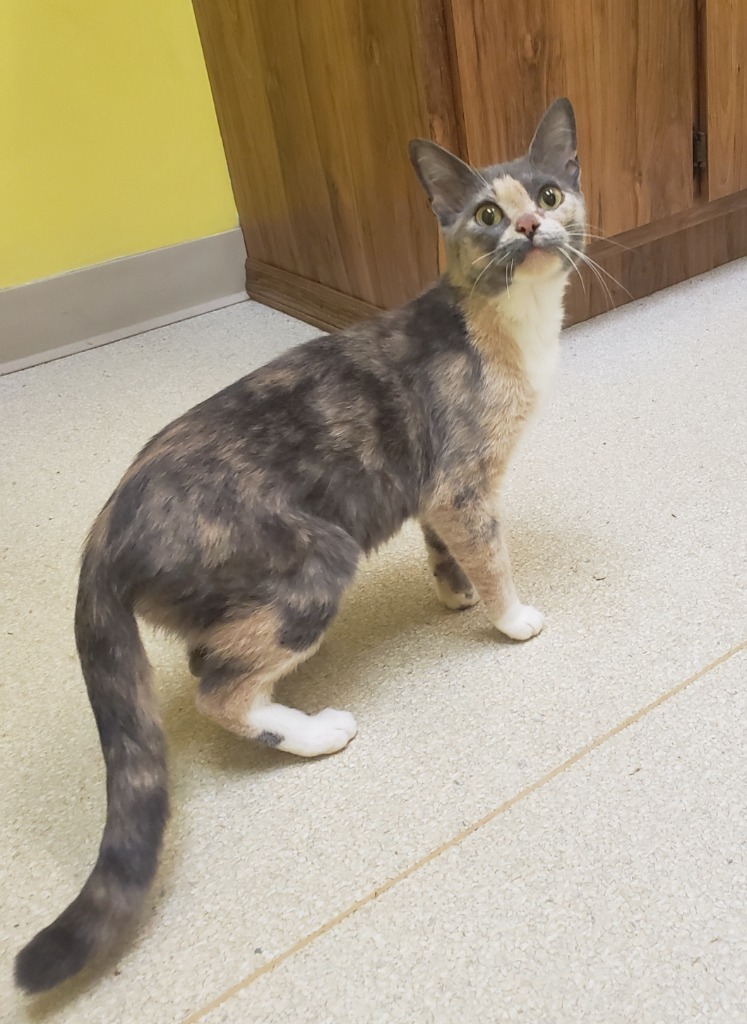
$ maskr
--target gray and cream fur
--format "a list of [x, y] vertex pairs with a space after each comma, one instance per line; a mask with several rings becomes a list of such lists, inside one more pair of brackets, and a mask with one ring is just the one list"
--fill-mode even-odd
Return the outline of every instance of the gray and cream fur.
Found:
[[168, 806], [164, 737], [136, 619], [139, 615], [184, 637], [198, 686], [197, 707], [208, 717], [238, 735], [306, 757], [340, 751], [357, 732], [351, 713], [330, 709], [310, 716], [272, 701], [274, 683], [317, 650], [361, 559], [383, 544], [411, 517], [420, 520], [439, 598], [450, 608], [464, 608], [481, 599], [494, 626], [508, 637], [524, 641], [542, 629], [542, 614], [518, 600], [497, 502], [502, 479], [519, 436], [548, 383], [557, 355], [566, 281], [585, 234], [573, 113], [567, 100], [558, 100], [547, 110], [525, 158], [477, 171], [429, 141], [411, 142], [410, 156], [439, 220], [448, 252], [445, 275], [404, 308], [295, 348], [185, 413], [146, 444], [97, 518], [84, 550], [75, 618], [76, 641], [107, 769], [107, 818], [96, 865], [76, 900], [19, 953], [16, 963], [16, 982], [30, 993], [52, 988], [115, 943], [137, 916], [156, 870]]

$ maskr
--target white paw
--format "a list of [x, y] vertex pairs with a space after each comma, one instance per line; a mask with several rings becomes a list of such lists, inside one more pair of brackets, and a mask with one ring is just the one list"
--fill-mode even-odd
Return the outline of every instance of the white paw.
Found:
[[358, 731], [354, 716], [348, 712], [328, 708], [314, 715], [307, 715], [300, 710], [273, 703], [261, 705], [253, 709], [249, 723], [258, 740], [276, 749], [304, 757], [315, 757], [336, 752], [344, 748]]
[[478, 595], [473, 590], [470, 594], [456, 593], [447, 585], [437, 578], [434, 581], [437, 596], [441, 603], [446, 607], [452, 610], [463, 610], [471, 607], [477, 604], [479, 600]]
[[327, 754], [336, 752], [344, 748], [357, 733], [357, 724], [354, 717], [350, 712], [327, 708], [310, 717], [317, 731], [317, 742], [320, 748], [318, 754]]
[[510, 638], [516, 640], [526, 640], [538, 634], [544, 625], [544, 617], [535, 607], [517, 603], [507, 610], [496, 624], [498, 630]]
[[304, 757], [315, 757], [334, 753], [343, 749], [357, 733], [357, 725], [355, 719], [349, 712], [326, 708], [315, 715], [305, 716], [302, 727], [289, 732], [277, 748]]

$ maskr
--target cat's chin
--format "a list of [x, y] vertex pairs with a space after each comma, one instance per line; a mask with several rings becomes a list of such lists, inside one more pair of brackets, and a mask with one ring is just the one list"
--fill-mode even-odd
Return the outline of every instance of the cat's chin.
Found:
[[558, 249], [554, 248], [544, 248], [532, 247], [514, 271], [514, 276], [523, 273], [541, 276], [545, 276], [556, 273], [563, 268], [562, 258]]

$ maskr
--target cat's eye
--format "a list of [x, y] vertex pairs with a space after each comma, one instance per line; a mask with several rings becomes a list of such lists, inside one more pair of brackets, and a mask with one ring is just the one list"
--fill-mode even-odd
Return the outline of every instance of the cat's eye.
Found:
[[485, 203], [478, 208], [475, 214], [476, 221], [481, 225], [487, 227], [491, 227], [498, 223], [502, 219], [503, 215], [502, 210], [495, 203]]
[[547, 210], [552, 210], [558, 207], [562, 202], [563, 198], [563, 194], [560, 189], [552, 185], [544, 185], [539, 193], [538, 202], [540, 207]]

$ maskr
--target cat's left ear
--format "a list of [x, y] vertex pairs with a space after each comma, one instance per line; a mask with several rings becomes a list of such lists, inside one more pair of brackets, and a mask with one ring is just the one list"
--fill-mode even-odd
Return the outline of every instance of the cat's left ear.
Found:
[[411, 161], [421, 182], [431, 201], [432, 208], [442, 226], [447, 227], [464, 211], [472, 198], [484, 188], [484, 181], [478, 173], [460, 159], [434, 142], [422, 139], [413, 139], [409, 145], [409, 153]]
[[569, 99], [561, 98], [554, 101], [546, 111], [536, 131], [529, 149], [529, 159], [536, 165], [554, 173], [560, 178], [570, 179], [574, 187], [578, 188], [580, 177], [580, 171], [577, 155], [576, 128], [574, 111]]

